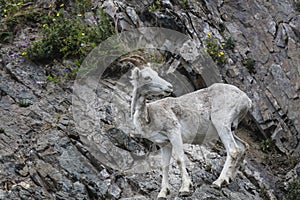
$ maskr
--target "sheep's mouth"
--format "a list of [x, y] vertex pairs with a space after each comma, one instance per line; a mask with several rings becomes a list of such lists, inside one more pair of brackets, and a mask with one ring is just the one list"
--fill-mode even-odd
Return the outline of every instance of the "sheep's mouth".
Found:
[[165, 92], [158, 94], [153, 94], [148, 96], [147, 99], [152, 100], [156, 100], [164, 98], [170, 96], [174, 96], [173, 93], [174, 92], [166, 91]]
[[146, 95], [147, 99], [152, 100], [156, 99], [160, 99], [171, 95], [173, 94], [173, 90], [171, 89], [163, 89], [159, 87], [155, 88], [152, 88], [152, 90], [148, 92], [146, 92]]
[[174, 92], [172, 91], [165, 91], [163, 95], [165, 96], [169, 96]]
[[165, 91], [162, 93], [157, 95], [153, 95], [160, 98], [163, 98], [169, 96], [173, 94], [172, 91]]

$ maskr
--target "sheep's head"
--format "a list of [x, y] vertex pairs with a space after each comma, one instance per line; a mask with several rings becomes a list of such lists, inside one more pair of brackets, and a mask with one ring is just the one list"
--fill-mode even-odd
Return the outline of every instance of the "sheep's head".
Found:
[[173, 87], [171, 83], [168, 82], [159, 76], [158, 73], [151, 68], [150, 63], [146, 63], [146, 62], [142, 57], [138, 56], [131, 56], [130, 58], [126, 58], [121, 61], [129, 61], [133, 63], [136, 67], [132, 70], [131, 78], [131, 82], [133, 86], [137, 93], [146, 97], [157, 96], [166, 96], [170, 95], [173, 91]]
[[155, 71], [148, 65], [148, 66], [141, 69], [137, 68], [137, 67], [133, 69], [131, 79], [132, 77], [132, 83], [134, 87], [138, 90], [138, 93], [142, 95], [147, 97], [156, 96], [166, 96], [170, 95], [173, 91], [173, 87], [171, 83], [168, 82], [159, 76], [157, 72]]

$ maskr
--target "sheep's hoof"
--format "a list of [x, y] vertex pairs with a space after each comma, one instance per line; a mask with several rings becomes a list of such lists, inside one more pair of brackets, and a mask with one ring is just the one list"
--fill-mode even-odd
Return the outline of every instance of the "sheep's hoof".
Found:
[[179, 192], [179, 195], [177, 196], [182, 197], [186, 197], [191, 196], [192, 193], [189, 191], [183, 191]]
[[216, 189], [221, 189], [221, 186], [216, 184], [213, 184], [209, 187]]
[[157, 200], [167, 200], [167, 198], [165, 197], [158, 197]]
[[218, 181], [212, 182], [214, 183], [210, 186], [215, 189], [220, 189], [224, 187], [229, 184], [226, 180], [221, 180], [223, 181]]

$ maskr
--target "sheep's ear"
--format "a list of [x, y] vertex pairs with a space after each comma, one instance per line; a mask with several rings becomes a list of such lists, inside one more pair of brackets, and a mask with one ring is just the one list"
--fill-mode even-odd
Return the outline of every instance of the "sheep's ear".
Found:
[[132, 70], [132, 73], [130, 79], [135, 80], [139, 78], [140, 76], [140, 69], [136, 67]]

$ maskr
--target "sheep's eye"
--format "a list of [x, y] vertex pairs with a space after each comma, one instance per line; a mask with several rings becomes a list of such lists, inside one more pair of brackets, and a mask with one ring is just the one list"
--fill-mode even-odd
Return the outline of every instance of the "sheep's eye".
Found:
[[152, 77], [148, 76], [144, 78], [145, 80], [150, 81], [152, 79], [150, 78]]

